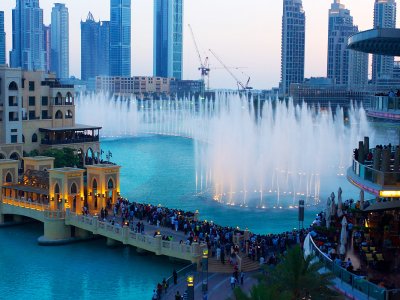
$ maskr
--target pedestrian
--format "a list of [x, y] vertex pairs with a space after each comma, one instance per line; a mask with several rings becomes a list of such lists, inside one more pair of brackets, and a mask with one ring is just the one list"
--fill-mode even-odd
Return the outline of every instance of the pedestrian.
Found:
[[153, 293], [152, 300], [157, 300], [158, 299], [158, 295], [156, 290], [153, 290]]
[[181, 300], [182, 298], [178, 290], [175, 296], [175, 300]]
[[234, 289], [235, 288], [236, 280], [234, 276], [232, 275], [230, 279], [231, 288]]
[[177, 284], [177, 278], [178, 276], [176, 271], [174, 268], [173, 273], [174, 286], [175, 285]]
[[240, 274], [240, 283], [243, 287], [244, 281], [244, 274], [243, 270]]
[[208, 300], [208, 295], [206, 291], [205, 291], [203, 295], [203, 300]]

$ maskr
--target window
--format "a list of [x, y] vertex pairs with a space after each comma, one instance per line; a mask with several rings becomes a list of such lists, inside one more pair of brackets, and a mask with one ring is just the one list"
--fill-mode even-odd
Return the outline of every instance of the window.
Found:
[[35, 82], [33, 81], [29, 81], [29, 91], [35, 91]]
[[63, 115], [61, 111], [59, 110], [58, 110], [55, 115], [55, 119], [62, 119], [63, 117]]
[[34, 120], [36, 118], [35, 113], [35, 112], [36, 111], [33, 110], [29, 111], [29, 120]]
[[11, 129], [12, 134], [13, 133], [15, 133], [19, 130], [15, 129]]
[[29, 106], [35, 106], [35, 97], [33, 96], [29, 96]]
[[48, 97], [46, 96], [42, 96], [42, 106], [47, 106], [48, 104]]
[[42, 119], [49, 119], [48, 112], [48, 110], [42, 110]]
[[7, 183], [11, 183], [12, 181], [12, 175], [8, 172], [6, 176], [6, 181]]
[[17, 85], [14, 81], [10, 83], [9, 86], [9, 90], [16, 91], [18, 90], [18, 86]]
[[17, 143], [17, 135], [11, 135], [11, 143]]
[[37, 134], [35, 132], [32, 136], [32, 143], [36, 143], [38, 140]]

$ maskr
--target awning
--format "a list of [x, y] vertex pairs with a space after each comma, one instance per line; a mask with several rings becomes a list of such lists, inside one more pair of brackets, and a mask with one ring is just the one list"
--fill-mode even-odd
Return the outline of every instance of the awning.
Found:
[[363, 211], [367, 212], [383, 210], [389, 210], [400, 209], [400, 200], [393, 200], [395, 201], [377, 202], [376, 202], [370, 205], [366, 208]]
[[64, 127], [46, 128], [39, 128], [39, 131], [42, 132], [54, 132], [61, 131], [74, 131], [93, 130], [98, 130], [102, 128], [103, 127], [96, 126], [84, 125], [80, 124], [76, 124], [75, 126]]
[[3, 188], [13, 189], [14, 190], [26, 192], [30, 193], [34, 193], [44, 195], [49, 195], [48, 190], [49, 189], [44, 189], [27, 185], [3, 185]]

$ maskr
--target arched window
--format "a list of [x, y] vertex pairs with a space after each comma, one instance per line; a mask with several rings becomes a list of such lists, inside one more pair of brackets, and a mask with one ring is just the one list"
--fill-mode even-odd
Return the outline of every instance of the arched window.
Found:
[[4, 154], [0, 153], [0, 159], [6, 159], [6, 156]]
[[62, 105], [62, 96], [60, 92], [58, 92], [55, 100], [55, 104], [58, 105]]
[[114, 187], [114, 183], [112, 179], [110, 178], [107, 185], [108, 187], [108, 189], [113, 189]]
[[71, 93], [69, 91], [66, 95], [66, 105], [72, 105], [73, 103], [73, 98]]
[[71, 110], [68, 110], [66, 113], [65, 117], [66, 119], [70, 119], [73, 118], [73, 114]]
[[63, 117], [63, 115], [61, 111], [59, 110], [58, 110], [55, 115], [55, 119], [62, 119]]
[[25, 137], [26, 136], [22, 135], [22, 142], [25, 143]]
[[10, 155], [10, 159], [15, 160], [19, 160], [20, 157], [18, 153], [14, 152]]
[[8, 172], [6, 176], [6, 180], [4, 180], [8, 183], [12, 183], [13, 179], [12, 180], [12, 175]]
[[77, 185], [74, 183], [73, 182], [70, 189], [70, 193], [73, 194], [77, 194]]
[[38, 140], [37, 134], [35, 132], [32, 136], [32, 143], [36, 143]]
[[9, 90], [16, 91], [18, 90], [18, 88], [17, 84], [13, 81], [9, 84]]
[[59, 194], [60, 193], [60, 189], [58, 184], [57, 182], [54, 188], [54, 192], [55, 194]]
[[97, 181], [98, 180], [94, 179], [93, 178], [92, 189], [97, 189]]

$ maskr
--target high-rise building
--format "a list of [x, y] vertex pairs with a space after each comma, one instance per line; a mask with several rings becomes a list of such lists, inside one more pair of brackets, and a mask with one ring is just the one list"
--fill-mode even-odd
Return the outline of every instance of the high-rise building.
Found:
[[10, 63], [11, 67], [20, 67], [25, 70], [44, 70], [44, 63], [45, 55], [43, 47], [44, 46], [43, 37], [43, 11], [39, 6], [39, 0], [16, 0], [16, 7], [12, 11], [12, 42], [13, 40], [12, 50], [10, 53]]
[[349, 58], [348, 81], [348, 85], [351, 89], [352, 87], [357, 88], [361, 88], [365, 87], [368, 83], [368, 69], [369, 57], [368, 53], [358, 52], [360, 51], [349, 50]]
[[110, 76], [130, 76], [131, 72], [131, 0], [111, 0], [110, 7], [110, 53], [109, 57], [110, 61]]
[[340, 0], [334, 0], [329, 11], [328, 40], [327, 78], [333, 79], [335, 84], [346, 85], [349, 83], [349, 66], [350, 50], [347, 49], [347, 38], [358, 31], [357, 27], [353, 25], [353, 18], [348, 9], [346, 9], [344, 5], [340, 3]]
[[281, 57], [281, 92], [284, 96], [289, 94], [290, 85], [293, 83], [302, 83], [304, 79], [305, 43], [305, 13], [302, 4], [302, 0], [284, 0], [283, 3], [282, 32]]
[[177, 79], [182, 79], [183, 51], [183, 27], [183, 0], [154, 0], [154, 47], [153, 51], [154, 59], [154, 76], [169, 77], [173, 77]]
[[4, 12], [2, 11], [0, 11], [0, 65], [5, 64], [6, 60], [5, 59], [5, 47], [6, 43], [5, 39], [6, 35], [4, 29]]
[[58, 78], [69, 78], [69, 15], [68, 8], [63, 4], [59, 3], [55, 3], [51, 15], [51, 62], [50, 66], [51, 71], [55, 73]]
[[51, 24], [48, 26], [43, 25], [43, 41], [44, 45], [43, 47], [45, 55], [44, 62], [44, 69], [46, 72], [50, 72], [51, 58]]
[[98, 75], [101, 76], [108, 76], [110, 73], [110, 22], [108, 21], [103, 21], [100, 23], [99, 30], [99, 45], [98, 49], [99, 53], [98, 52], [99, 66]]
[[85, 22], [81, 21], [81, 80], [87, 81], [92, 79], [94, 83], [96, 76], [108, 76], [109, 75], [110, 35], [109, 21], [102, 21], [96, 22], [90, 11]]
[[81, 21], [81, 79], [86, 81], [91, 78], [95, 78], [98, 74], [98, 58], [99, 36], [99, 29], [100, 23], [95, 21], [90, 11], [85, 22]]
[[[375, 0], [374, 11], [374, 28], [395, 28], [396, 22], [396, 4], [395, 0]], [[394, 57], [388, 56], [377, 55], [373, 55], [372, 72], [372, 80], [376, 83], [380, 79], [391, 79], [393, 75], [393, 71]]]

